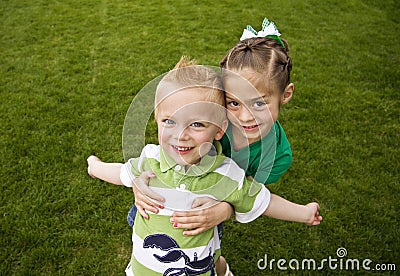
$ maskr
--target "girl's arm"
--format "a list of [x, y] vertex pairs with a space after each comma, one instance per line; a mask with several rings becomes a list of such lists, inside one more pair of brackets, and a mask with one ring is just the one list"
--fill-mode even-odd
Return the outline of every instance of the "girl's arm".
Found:
[[[221, 202], [217, 201], [207, 198], [205, 202], [196, 201], [192, 207], [193, 209], [198, 208], [198, 211], [182, 212], [175, 212], [170, 220], [175, 228], [186, 229], [192, 229], [190, 230], [185, 230], [182, 234], [189, 236], [196, 235], [206, 231], [218, 225], [223, 222], [228, 220], [234, 214], [234, 210], [233, 206], [226, 202]], [[251, 181], [254, 179], [250, 176], [246, 177]]]
[[146, 211], [148, 211], [158, 214], [159, 210], [164, 208], [164, 206], [160, 204], [156, 204], [154, 201], [160, 202], [164, 202], [165, 200], [164, 198], [150, 189], [148, 185], [150, 178], [154, 178], [156, 176], [150, 171], [145, 171], [138, 177], [133, 180], [132, 190], [133, 190], [135, 198], [135, 204], [139, 213], [146, 219], [149, 219], [149, 216]]
[[182, 233], [187, 236], [191, 236], [199, 234], [212, 228], [229, 219], [233, 215], [234, 211], [233, 207], [229, 203], [216, 201], [209, 198], [204, 198], [204, 201], [198, 201], [194, 203], [193, 208], [197, 208], [200, 209], [196, 211], [182, 212], [174, 212], [173, 216], [171, 217], [170, 221], [175, 228], [188, 229], [192, 230], [186, 230]]
[[[221, 202], [210, 207], [196, 211], [182, 212], [175, 212], [171, 218], [171, 222], [175, 228], [188, 229], [182, 234], [189, 236], [201, 233], [227, 220], [233, 215], [234, 211], [233, 207], [229, 204], [225, 202]], [[274, 194], [271, 194], [270, 202], [264, 214], [265, 215], [277, 219], [305, 223], [310, 226], [320, 224], [322, 217], [318, 214], [319, 207], [318, 203], [310, 203], [306, 205], [301, 205], [293, 203]], [[207, 205], [211, 203], [208, 202]]]
[[310, 226], [319, 225], [322, 220], [322, 216], [320, 216], [318, 211], [320, 207], [318, 203], [313, 202], [306, 205], [301, 205], [293, 203], [274, 194], [271, 194], [270, 202], [267, 208], [263, 215], [282, 220], [305, 223]]

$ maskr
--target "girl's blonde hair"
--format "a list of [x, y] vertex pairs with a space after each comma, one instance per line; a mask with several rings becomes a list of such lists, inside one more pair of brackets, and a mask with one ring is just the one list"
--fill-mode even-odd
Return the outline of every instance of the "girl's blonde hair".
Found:
[[223, 69], [234, 71], [249, 69], [262, 75], [267, 88], [272, 89], [279, 89], [281, 94], [285, 90], [286, 86], [290, 84], [290, 73], [292, 69], [292, 61], [288, 54], [289, 52], [289, 47], [287, 42], [283, 39], [281, 39], [285, 47], [284, 47], [277, 41], [271, 38], [258, 37], [242, 40], [229, 51], [220, 64]]

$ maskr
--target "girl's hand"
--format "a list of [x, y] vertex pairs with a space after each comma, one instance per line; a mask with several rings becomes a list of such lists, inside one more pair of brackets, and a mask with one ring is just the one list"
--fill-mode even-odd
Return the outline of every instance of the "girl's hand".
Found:
[[155, 174], [150, 171], [145, 171], [138, 177], [133, 180], [132, 190], [133, 190], [135, 197], [135, 204], [139, 212], [145, 219], [150, 219], [146, 211], [146, 210], [154, 213], [158, 213], [160, 209], [164, 208], [162, 204], [156, 202], [164, 202], [165, 200], [164, 198], [150, 189], [148, 185], [150, 178], [154, 178]]
[[320, 207], [318, 203], [313, 202], [306, 205], [305, 205], [310, 211], [310, 218], [306, 223], [307, 225], [312, 226], [319, 225], [323, 218], [319, 215], [319, 211]]
[[211, 199], [207, 197], [196, 199], [192, 207], [197, 210], [190, 211], [178, 212], [174, 212], [174, 213], [170, 220], [174, 227], [184, 229], [190, 229], [183, 232], [184, 235], [189, 236], [196, 235], [203, 232], [208, 230], [218, 225], [224, 221], [229, 219], [233, 213], [234, 210], [230, 204], [225, 202], [221, 202]]

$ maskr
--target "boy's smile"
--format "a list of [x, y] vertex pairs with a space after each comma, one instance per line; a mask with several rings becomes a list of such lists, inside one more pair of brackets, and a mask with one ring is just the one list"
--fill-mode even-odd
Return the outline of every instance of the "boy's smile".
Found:
[[183, 154], [187, 153], [195, 147], [185, 147], [173, 146], [173, 147], [178, 153]]
[[207, 88], [201, 88], [195, 87], [193, 88], [188, 88], [169, 94], [157, 107], [158, 138], [163, 151], [171, 157], [177, 164], [184, 165], [191, 165], [199, 163], [202, 156], [206, 155], [211, 149], [214, 139], [220, 140], [224, 132], [221, 128], [225, 129], [226, 122], [225, 109], [223, 106], [207, 101]]

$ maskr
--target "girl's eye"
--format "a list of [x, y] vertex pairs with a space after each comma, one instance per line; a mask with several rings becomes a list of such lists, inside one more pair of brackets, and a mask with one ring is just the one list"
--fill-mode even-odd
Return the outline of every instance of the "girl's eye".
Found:
[[226, 104], [231, 107], [235, 107], [239, 106], [239, 103], [235, 101], [230, 101]]
[[168, 125], [171, 125], [175, 123], [173, 120], [169, 119], [165, 119], [163, 122]]
[[201, 123], [199, 122], [195, 122], [193, 123], [189, 126], [197, 127], [201, 127], [205, 126]]

